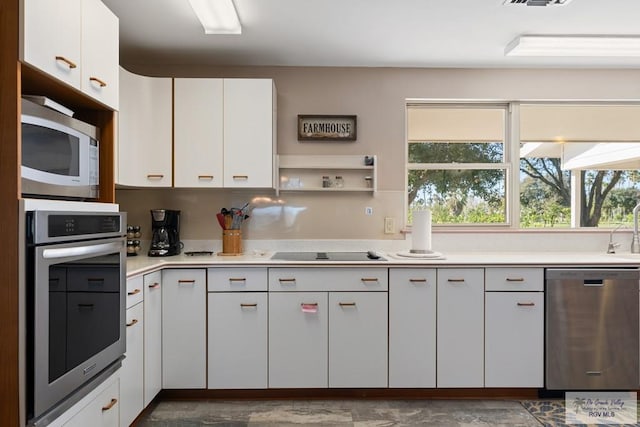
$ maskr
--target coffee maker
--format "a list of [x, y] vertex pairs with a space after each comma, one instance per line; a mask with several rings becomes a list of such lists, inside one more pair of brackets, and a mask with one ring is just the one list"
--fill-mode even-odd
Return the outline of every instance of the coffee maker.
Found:
[[179, 223], [180, 211], [161, 209], [151, 209], [152, 228], [152, 237], [148, 256], [170, 256], [180, 254], [181, 244], [179, 234]]

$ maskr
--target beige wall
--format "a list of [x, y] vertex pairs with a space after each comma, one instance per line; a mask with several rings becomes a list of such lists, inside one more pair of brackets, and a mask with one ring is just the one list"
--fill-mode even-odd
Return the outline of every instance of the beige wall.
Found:
[[[516, 100], [563, 99], [640, 99], [640, 70], [456, 69], [324, 68], [264, 67], [220, 68], [192, 65], [163, 65], [123, 64], [131, 71], [144, 75], [186, 77], [267, 77], [274, 78], [278, 93], [278, 154], [376, 154], [378, 158], [378, 195], [354, 193], [345, 194], [283, 193], [277, 199], [274, 192], [257, 191], [238, 194], [228, 190], [117, 190], [117, 200], [130, 214], [130, 222], [149, 227], [149, 209], [158, 207], [177, 208], [183, 210], [182, 239], [195, 239], [218, 234], [213, 214], [231, 203], [239, 205], [258, 196], [254, 218], [247, 223], [246, 238], [267, 239], [283, 238], [370, 239], [404, 239], [403, 234], [383, 235], [384, 216], [394, 217], [399, 227], [403, 224], [405, 172], [405, 103], [407, 98]], [[354, 142], [329, 143], [297, 142], [297, 114], [354, 114], [358, 116], [358, 140]], [[369, 206], [374, 208], [373, 216], [365, 216], [364, 211]], [[280, 207], [279, 217], [273, 213]]]

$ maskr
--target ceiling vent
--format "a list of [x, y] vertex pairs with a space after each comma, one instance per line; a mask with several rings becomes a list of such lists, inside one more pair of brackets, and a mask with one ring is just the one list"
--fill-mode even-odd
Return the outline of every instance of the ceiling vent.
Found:
[[562, 6], [568, 4], [573, 0], [505, 0], [503, 4], [508, 5], [516, 5], [537, 6]]

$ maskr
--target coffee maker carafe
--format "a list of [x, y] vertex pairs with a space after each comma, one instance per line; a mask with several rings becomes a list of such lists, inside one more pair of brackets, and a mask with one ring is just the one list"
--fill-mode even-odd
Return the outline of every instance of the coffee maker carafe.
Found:
[[179, 223], [180, 211], [161, 209], [151, 209], [152, 227], [152, 238], [148, 255], [151, 256], [170, 256], [180, 254], [181, 244], [179, 234]]

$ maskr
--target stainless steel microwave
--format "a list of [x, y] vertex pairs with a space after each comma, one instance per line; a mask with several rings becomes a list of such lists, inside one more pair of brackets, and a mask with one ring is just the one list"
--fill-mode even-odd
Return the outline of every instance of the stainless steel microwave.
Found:
[[21, 191], [23, 196], [78, 200], [96, 199], [99, 195], [99, 143], [97, 137], [98, 129], [91, 125], [49, 108], [42, 106], [23, 98], [22, 103], [21, 125], [22, 137]]

